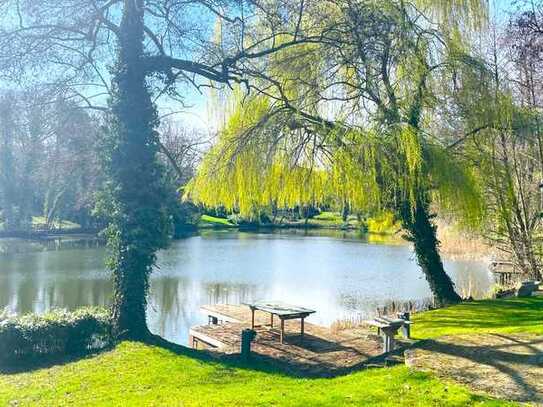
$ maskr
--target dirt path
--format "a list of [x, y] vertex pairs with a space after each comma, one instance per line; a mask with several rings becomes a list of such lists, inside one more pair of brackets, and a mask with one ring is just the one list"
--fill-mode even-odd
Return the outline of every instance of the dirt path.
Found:
[[406, 350], [406, 364], [413, 368], [432, 372], [441, 377], [448, 378], [467, 385], [473, 390], [482, 391], [503, 399], [543, 404], [543, 337], [525, 334], [478, 334], [471, 335], [447, 336], [423, 342], [414, 349]]

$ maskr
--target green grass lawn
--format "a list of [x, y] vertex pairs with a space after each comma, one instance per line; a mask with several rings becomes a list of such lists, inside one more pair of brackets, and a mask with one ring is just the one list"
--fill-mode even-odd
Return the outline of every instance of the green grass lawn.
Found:
[[200, 221], [198, 227], [203, 228], [231, 227], [235, 227], [236, 226], [227, 219], [225, 218], [216, 217], [208, 215], [202, 215], [200, 219]]
[[[52, 225], [54, 229], [58, 229], [60, 228], [64, 230], [68, 230], [79, 229], [80, 225], [76, 223], [70, 221], [64, 220], [60, 220], [62, 221], [54, 221]], [[38, 227], [44, 225], [45, 225], [46, 221], [44, 216], [33, 216], [32, 219], [32, 224], [34, 227]]]
[[[403, 366], [370, 369], [331, 379], [317, 379], [299, 378], [272, 371], [263, 366], [246, 367], [241, 364], [213, 361], [199, 353], [188, 350], [175, 351], [139, 343], [125, 342], [110, 351], [79, 361], [24, 373], [0, 375], [0, 405], [41, 405], [45, 406], [66, 404], [87, 405], [172, 405], [176, 406], [259, 405], [328, 406], [353, 405], [428, 406], [510, 405], [504, 402], [471, 393], [466, 388], [424, 373], [414, 372]], [[412, 333], [419, 338], [429, 338], [445, 334], [473, 332], [530, 332], [543, 333], [543, 298], [532, 298], [474, 302], [416, 315]]]
[[543, 335], [543, 297], [531, 297], [529, 298], [513, 298], [501, 300], [485, 300], [468, 302], [452, 307], [422, 313], [413, 315], [414, 324], [412, 330], [412, 337], [419, 339], [435, 338], [439, 336], [456, 334], [493, 332], [494, 333], [510, 333], [527, 332]]
[[325, 227], [339, 227], [349, 225], [354, 227], [358, 227], [358, 221], [355, 215], [349, 215], [346, 222], [343, 221], [342, 215], [338, 212], [330, 212], [324, 211], [319, 214], [309, 219], [308, 223]]
[[95, 357], [64, 365], [22, 374], [0, 376], [0, 405], [40, 405], [47, 406], [63, 404], [92, 405], [199, 405], [206, 406], [229, 405], [290, 405], [297, 406], [320, 405], [325, 406], [350, 404], [363, 405], [449, 405], [454, 406], [477, 405], [499, 405], [489, 399], [471, 394], [462, 387], [443, 382], [426, 374], [410, 372], [406, 367], [368, 370], [333, 379], [304, 379], [214, 362], [176, 353], [165, 349], [134, 343], [124, 342], [114, 350]]

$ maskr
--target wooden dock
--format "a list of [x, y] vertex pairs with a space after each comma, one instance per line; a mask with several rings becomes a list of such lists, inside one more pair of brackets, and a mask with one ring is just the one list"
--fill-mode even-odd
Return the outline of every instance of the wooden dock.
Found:
[[[258, 311], [255, 315], [255, 330], [257, 334], [252, 346], [253, 357], [276, 364], [280, 364], [286, 369], [295, 373], [322, 376], [331, 376], [366, 365], [372, 364], [382, 356], [382, 339], [368, 328], [355, 328], [338, 331], [306, 322], [304, 339], [300, 335], [300, 321], [296, 320], [285, 321], [285, 339], [283, 344], [280, 343], [280, 333], [278, 327], [271, 328], [269, 315]], [[241, 331], [251, 327], [251, 312], [247, 306], [235, 305], [206, 305], [201, 308], [202, 312], [209, 316], [209, 324], [190, 328], [189, 345], [196, 349], [203, 349], [222, 354], [239, 354], [241, 344]]]

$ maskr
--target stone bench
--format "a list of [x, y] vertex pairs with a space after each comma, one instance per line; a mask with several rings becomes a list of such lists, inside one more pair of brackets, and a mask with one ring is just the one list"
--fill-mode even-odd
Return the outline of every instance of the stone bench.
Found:
[[395, 336], [401, 328], [404, 338], [410, 338], [410, 326], [412, 323], [409, 319], [409, 314], [404, 312], [404, 318], [377, 317], [372, 320], [366, 321], [367, 324], [378, 328], [379, 333], [383, 336], [383, 353], [391, 352], [395, 346]]

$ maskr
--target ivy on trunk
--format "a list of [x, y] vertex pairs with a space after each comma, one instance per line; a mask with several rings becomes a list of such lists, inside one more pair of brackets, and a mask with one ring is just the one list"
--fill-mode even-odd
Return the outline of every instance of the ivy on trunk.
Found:
[[458, 303], [462, 300], [456, 292], [452, 281], [445, 271], [439, 251], [439, 247], [440, 243], [436, 234], [437, 227], [433, 222], [433, 216], [430, 212], [428, 198], [427, 200], [423, 193], [418, 196], [415, 206], [408, 202], [404, 203], [401, 209], [401, 217], [403, 226], [407, 233], [406, 239], [413, 243], [417, 261], [423, 272], [433, 295], [435, 306], [440, 307]]
[[144, 37], [143, 0], [126, 1], [119, 32], [118, 59], [113, 72], [113, 95], [110, 102], [112, 112], [110, 125], [107, 134], [106, 167], [109, 180], [106, 197], [112, 209], [110, 223], [107, 231], [108, 243], [111, 253], [109, 265], [114, 275], [113, 323], [116, 336], [120, 338], [141, 339], [149, 334], [146, 321], [147, 294], [149, 283], [149, 276], [156, 258], [156, 251], [165, 246], [167, 239], [166, 235], [165, 194], [162, 184], [162, 169], [158, 161], [159, 140], [156, 128], [158, 124], [157, 113], [146, 81], [147, 71], [143, 60], [144, 56], [143, 43]]

